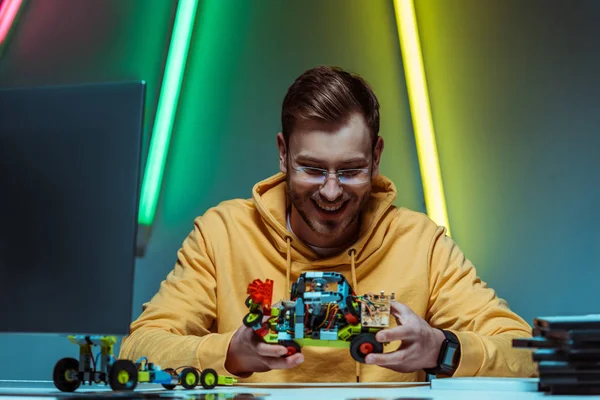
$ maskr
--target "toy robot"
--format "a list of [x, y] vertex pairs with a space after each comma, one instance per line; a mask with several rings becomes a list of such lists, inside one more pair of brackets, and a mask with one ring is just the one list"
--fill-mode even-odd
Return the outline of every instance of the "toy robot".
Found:
[[[383, 293], [376, 295], [372, 294], [357, 296], [343, 275], [335, 272], [304, 272], [292, 286], [289, 301], [283, 301], [271, 306], [273, 281], [268, 279], [264, 282], [256, 278], [248, 287], [248, 297], [245, 302], [250, 311], [243, 319], [243, 323], [254, 330], [266, 343], [280, 344], [288, 349], [287, 356], [300, 352], [302, 346], [318, 346], [348, 348], [353, 359], [363, 364], [368, 353], [383, 353], [383, 344], [374, 339], [377, 332], [389, 326], [390, 302], [395, 298], [393, 293], [389, 296]], [[263, 322], [264, 316], [269, 317]]]

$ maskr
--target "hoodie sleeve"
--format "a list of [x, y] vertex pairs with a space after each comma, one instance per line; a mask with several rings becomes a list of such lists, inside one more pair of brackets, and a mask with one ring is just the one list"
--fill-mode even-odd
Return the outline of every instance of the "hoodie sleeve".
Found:
[[445, 233], [445, 228], [438, 228], [431, 243], [429, 253], [430, 283], [430, 299], [427, 316], [428, 323], [434, 327], [448, 330], [457, 335], [461, 345], [461, 358], [455, 376], [533, 377], [538, 373], [529, 351], [512, 348], [512, 338], [531, 337], [532, 331], [530, 325], [509, 309], [507, 302], [496, 295], [495, 291], [487, 286], [477, 275], [474, 267], [457, 246]]
[[129, 335], [124, 338], [121, 345], [120, 357], [135, 361], [140, 357], [145, 356], [152, 362], [164, 368], [177, 368], [181, 366], [193, 366], [200, 369], [213, 368], [219, 374], [232, 375], [224, 367], [228, 347], [234, 332], [218, 334], [210, 331], [216, 316], [216, 283], [215, 268], [202, 233], [201, 217], [195, 220], [194, 229], [184, 241], [178, 253], [175, 267], [161, 284], [158, 293], [148, 302], [144, 304], [141, 315], [131, 324]]

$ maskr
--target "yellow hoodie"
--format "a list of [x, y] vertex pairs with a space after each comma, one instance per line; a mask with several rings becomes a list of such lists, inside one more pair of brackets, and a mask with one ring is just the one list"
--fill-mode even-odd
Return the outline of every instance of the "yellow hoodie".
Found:
[[[361, 217], [361, 232], [358, 240], [346, 250], [337, 255], [322, 259], [286, 229], [286, 211], [289, 205], [286, 194], [285, 174], [278, 174], [254, 185], [252, 199], [225, 201], [195, 220], [194, 229], [184, 241], [174, 268], [162, 283], [158, 292], [144, 307], [141, 316], [132, 323], [130, 333], [122, 342], [120, 357], [135, 360], [143, 355], [163, 368], [190, 365], [201, 369], [213, 368], [220, 374], [232, 375], [224, 367], [229, 342], [248, 310], [245, 306], [247, 285], [254, 279], [274, 279], [273, 303], [289, 297], [288, 287], [304, 271], [339, 271], [351, 282], [357, 294], [376, 292], [395, 293], [397, 301], [405, 304], [432, 326], [450, 330], [457, 335], [461, 344], [461, 360], [455, 376], [536, 376], [535, 366], [528, 351], [512, 349], [512, 338], [531, 336], [531, 327], [477, 277], [475, 269], [445, 232], [424, 215], [393, 206], [396, 190], [392, 182], [380, 175], [375, 179], [368, 209]], [[303, 347], [304, 363], [292, 369], [253, 374], [241, 382], [356, 382], [357, 371], [361, 381], [424, 381], [424, 371], [407, 374], [398, 373], [378, 366], [354, 363], [348, 349]], [[398, 343], [393, 342], [383, 350], [387, 352], [397, 349]]]

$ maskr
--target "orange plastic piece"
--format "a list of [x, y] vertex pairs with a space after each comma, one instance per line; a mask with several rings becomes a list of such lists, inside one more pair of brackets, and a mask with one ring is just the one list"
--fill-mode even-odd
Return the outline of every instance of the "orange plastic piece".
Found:
[[373, 344], [368, 342], [364, 342], [366, 343], [362, 343], [359, 347], [360, 352], [363, 354], [370, 354], [372, 351], [373, 353], [374, 348]]
[[353, 324], [353, 325], [358, 324], [359, 321], [357, 317], [349, 312], [344, 315], [344, 316], [348, 323]]
[[274, 280], [268, 279], [263, 283], [260, 279], [255, 279], [248, 287], [247, 292], [250, 296], [254, 304], [259, 304], [265, 308], [270, 309], [272, 303], [273, 281]]

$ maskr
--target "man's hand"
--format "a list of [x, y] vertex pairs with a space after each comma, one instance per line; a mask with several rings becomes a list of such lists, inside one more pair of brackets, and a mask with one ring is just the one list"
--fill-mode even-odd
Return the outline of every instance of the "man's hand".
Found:
[[304, 356], [300, 353], [295, 354], [285, 358], [282, 357], [287, 354], [287, 350], [284, 346], [264, 343], [254, 332], [253, 329], [242, 325], [235, 333], [230, 343], [226, 358], [225, 367], [230, 373], [239, 376], [248, 376], [255, 372], [263, 372], [275, 369], [287, 369], [296, 366], [304, 361]]
[[393, 352], [384, 354], [369, 354], [366, 358], [366, 363], [378, 365], [400, 372], [406, 373], [429, 368], [437, 367], [437, 361], [441, 346], [446, 337], [440, 330], [432, 328], [429, 324], [417, 315], [406, 305], [391, 301], [391, 313], [395, 318], [398, 326], [377, 332], [376, 339], [380, 342], [389, 342], [398, 340], [402, 341], [399, 349]]

